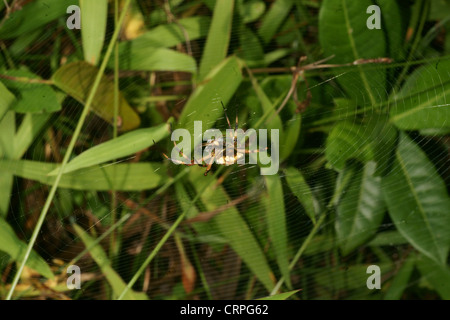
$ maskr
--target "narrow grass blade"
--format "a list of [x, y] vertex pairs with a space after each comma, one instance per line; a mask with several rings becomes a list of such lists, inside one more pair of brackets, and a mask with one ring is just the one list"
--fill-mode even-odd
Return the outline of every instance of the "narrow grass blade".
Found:
[[[132, 155], [148, 147], [161, 140], [169, 135], [169, 128], [167, 124], [162, 124], [158, 126], [144, 129], [139, 129], [125, 134], [113, 140], [108, 141], [87, 150], [76, 157], [65, 166], [63, 173], [68, 173], [80, 169], [104, 163], [116, 159]], [[58, 168], [48, 174], [53, 176], [58, 173], [59, 169]]]
[[1, 120], [4, 116], [7, 111], [8, 111], [15, 101], [15, 96], [6, 88], [4, 84], [0, 81], [0, 122], [2, 121]]
[[295, 168], [291, 167], [285, 170], [285, 177], [288, 184], [292, 192], [297, 198], [304, 208], [307, 214], [314, 224], [316, 224], [316, 210], [314, 206], [315, 199], [313, 194], [308, 184], [300, 171]]
[[[161, 163], [145, 162], [139, 163], [128, 163], [100, 166], [95, 166], [82, 169], [63, 175], [59, 183], [59, 187], [77, 190], [107, 191], [113, 189], [117, 191], [138, 191], [155, 188], [166, 182], [168, 178], [166, 172]], [[51, 185], [55, 184], [55, 177], [47, 174], [57, 168], [56, 164], [26, 160], [0, 160], [0, 165], [3, 172], [9, 173], [22, 178], [38, 181], [44, 184]]]
[[107, 21], [108, 5], [108, 0], [79, 0], [81, 12], [81, 27], [82, 43], [85, 60], [93, 65], [97, 65], [100, 57], [104, 42]]
[[258, 31], [259, 35], [262, 39], [265, 44], [269, 43], [273, 37], [284, 21], [285, 21], [288, 14], [291, 9], [294, 2], [293, 0], [276, 0], [271, 6], [270, 8], [263, 18], [261, 26]]
[[264, 176], [267, 190], [267, 196], [263, 198], [263, 202], [266, 208], [266, 218], [268, 227], [268, 231], [271, 242], [271, 247], [273, 248], [280, 272], [286, 281], [288, 288], [293, 288], [290, 280], [289, 261], [287, 244], [288, 244], [287, 234], [288, 234], [285, 208], [283, 190], [279, 175], [268, 175]]
[[234, 0], [217, 0], [215, 5], [211, 24], [200, 64], [199, 79], [203, 80], [211, 70], [221, 62], [227, 55], [228, 48], [231, 35], [232, 17], [233, 19]]
[[[74, 224], [73, 226], [77, 234], [81, 239], [86, 246], [91, 248], [89, 251], [90, 255], [100, 268], [103, 274], [110, 285], [116, 299], [126, 286], [126, 284], [112, 267], [111, 263], [107, 255], [103, 249], [99, 244], [93, 246], [94, 239], [90, 236], [78, 225]], [[140, 293], [129, 291], [125, 294], [124, 299], [129, 300], [149, 300], [145, 293]]]

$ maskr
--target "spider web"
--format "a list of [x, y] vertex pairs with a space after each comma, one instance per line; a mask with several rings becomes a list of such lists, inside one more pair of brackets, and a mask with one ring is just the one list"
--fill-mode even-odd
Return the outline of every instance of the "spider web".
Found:
[[[127, 282], [179, 215], [192, 201], [197, 193], [192, 181], [185, 178], [165, 191], [155, 196], [156, 189], [137, 192], [118, 191], [116, 202], [112, 201], [111, 192], [88, 191], [59, 188], [48, 216], [34, 248], [55, 270], [59, 270], [86, 247], [74, 231], [72, 224], [77, 223], [94, 238], [106, 232], [113, 222], [128, 214], [129, 218], [119, 226], [115, 233], [115, 243], [119, 243], [111, 266]], [[133, 288], [137, 291], [145, 291], [150, 298], [159, 299], [213, 298], [217, 299], [256, 298], [267, 294], [244, 261], [232, 248], [222, 234], [208, 225], [205, 220], [198, 229], [191, 224], [182, 224], [178, 232], [189, 261], [195, 267], [197, 279], [193, 291], [187, 294], [182, 281], [184, 265], [176, 241], [170, 238]], [[292, 167], [302, 170], [311, 189], [302, 193], [311, 192], [316, 199], [315, 206], [320, 207], [319, 202], [328, 203], [332, 198], [339, 173], [325, 165], [326, 139], [333, 122], [318, 128], [312, 123], [342, 111], [331, 105], [320, 105], [324, 101], [330, 103], [335, 98], [350, 98], [337, 82], [339, 77], [326, 70], [305, 73], [312, 95], [312, 101], [304, 113], [292, 113], [297, 107], [291, 98], [280, 115], [286, 128], [300, 117], [302, 125], [301, 135], [288, 159], [281, 164], [278, 175], [282, 184], [283, 207], [275, 208], [276, 212], [285, 212], [290, 261], [314, 227], [304, 208], [286, 180], [285, 168]], [[300, 299], [350, 299], [369, 298], [375, 294], [366, 288], [366, 266], [376, 263], [389, 271], [383, 272], [382, 285], [394, 277], [412, 249], [406, 240], [393, 241], [378, 245], [383, 239], [375, 237], [344, 257], [340, 251], [335, 234], [336, 214], [328, 215], [315, 236], [291, 272], [292, 287], [301, 289]], [[221, 170], [225, 178], [221, 183], [229, 199], [254, 235], [268, 260], [277, 280], [280, 275], [267, 233], [266, 208], [261, 198], [267, 197], [267, 188], [258, 166], [248, 165], [240, 166], [234, 165]], [[51, 123], [32, 145], [23, 158], [48, 162], [60, 162], [81, 113], [81, 105], [70, 97], [64, 100], [62, 111], [51, 117]], [[15, 178], [8, 220], [18, 235], [26, 241], [30, 236], [49, 190], [48, 186], [27, 179]], [[449, 178], [448, 141], [442, 134], [447, 127], [411, 133], [414, 142], [424, 150], [439, 174], [448, 185]], [[101, 269], [87, 253], [76, 264], [81, 268], [83, 276], [82, 289], [66, 292], [69, 297], [79, 299], [101, 299], [110, 296]], [[231, 122], [235, 114], [239, 115], [239, 128], [251, 128], [260, 119], [261, 111], [255, 107], [255, 96], [244, 96], [247, 91], [240, 87], [227, 107]], [[158, 170], [163, 170], [172, 178], [184, 170], [203, 172], [205, 168], [177, 166], [163, 159], [162, 153], [170, 150], [172, 141], [167, 140], [141, 153], [116, 162], [152, 161], [161, 163]], [[111, 126], [91, 113], [86, 121], [74, 154], [78, 154], [111, 138]], [[229, 205], [210, 197], [209, 202], [218, 208], [218, 212], [208, 211], [208, 204], [198, 200], [190, 211], [187, 218], [209, 214], [213, 216], [224, 214]], [[362, 104], [365, 112], [344, 118], [358, 126], [358, 133], [363, 137], [370, 134], [368, 126], [360, 125], [361, 117], [377, 117], [378, 113], [368, 104]], [[408, 293], [428, 285], [427, 278], [416, 270], [405, 286]], [[133, 87], [141, 89], [142, 80], [137, 78], [121, 79], [121, 87], [129, 97], [133, 95]], [[397, 230], [386, 211], [380, 225], [376, 226], [377, 234]], [[167, 105], [173, 113], [179, 112], [186, 101], [182, 99]], [[156, 104], [138, 105], [152, 116], [161, 108]], [[228, 127], [225, 117], [220, 117], [213, 127], [224, 132]], [[299, 97], [306, 98], [308, 90], [301, 79], [297, 90]], [[288, 88], [292, 79], [292, 74], [278, 75], [286, 84], [280, 94]], [[111, 251], [111, 236], [100, 242], [106, 253]], [[429, 58], [430, 53], [425, 50], [413, 57], [412, 61]], [[50, 34], [45, 32], [35, 40], [44, 44], [50, 38]], [[376, 65], [375, 69], [381, 72], [395, 69], [389, 65]], [[356, 78], [356, 68], [350, 68], [344, 76]], [[157, 79], [171, 78], [173, 74], [160, 72]], [[293, 147], [280, 140], [280, 150]], [[292, 65], [299, 56], [280, 62]], [[395, 87], [395, 78], [388, 78], [388, 87]], [[5, 255], [0, 261], [0, 265], [5, 265], [10, 259]], [[43, 67], [35, 73], [45, 74], [47, 69]], [[193, 55], [202, 55], [200, 50], [193, 49]], [[50, 141], [56, 141], [59, 148], [53, 148]], [[215, 164], [210, 175], [221, 167]], [[420, 68], [420, 63], [410, 69]], [[265, 79], [257, 78], [263, 85]], [[232, 38], [231, 43], [239, 41]]]

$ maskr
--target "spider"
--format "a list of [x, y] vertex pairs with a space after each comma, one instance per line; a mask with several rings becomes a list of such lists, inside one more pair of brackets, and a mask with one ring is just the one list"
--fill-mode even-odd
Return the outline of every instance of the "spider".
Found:
[[[234, 133], [230, 136], [233, 142], [231, 143], [222, 137], [215, 139], [209, 139], [206, 143], [202, 143], [202, 147], [205, 147], [205, 151], [209, 151], [209, 155], [205, 157], [202, 157], [201, 161], [191, 160], [179, 150], [180, 155], [187, 160], [187, 163], [179, 160], [169, 158], [166, 154], [162, 153], [166, 159], [178, 164], [182, 164], [188, 166], [198, 165], [202, 167], [207, 167], [204, 176], [207, 176], [209, 172], [212, 168], [212, 164], [215, 162], [220, 165], [228, 165], [236, 163], [238, 160], [243, 158], [247, 154], [260, 152], [259, 148], [255, 150], [238, 149], [237, 135], [238, 123], [238, 116], [236, 112], [236, 119]], [[222, 101], [221, 102], [229, 128], [232, 130], [232, 127], [226, 111], [227, 111]], [[232, 157], [226, 155], [227, 148], [232, 148], [234, 151], [234, 156]], [[223, 147], [216, 153], [215, 151], [217, 147]], [[176, 142], [173, 141], [175, 148], [178, 148]]]

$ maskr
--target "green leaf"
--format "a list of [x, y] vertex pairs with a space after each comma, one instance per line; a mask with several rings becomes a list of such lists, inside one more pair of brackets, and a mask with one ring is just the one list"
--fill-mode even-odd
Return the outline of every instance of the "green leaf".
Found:
[[442, 178], [438, 174], [436, 170], [425, 154], [406, 134], [402, 133], [391, 173], [383, 179], [383, 190], [390, 216], [399, 232], [418, 250], [441, 265], [445, 264], [450, 243], [450, 216], [447, 211], [450, 206], [450, 200]]
[[412, 273], [414, 269], [415, 261], [414, 255], [410, 255], [406, 260], [401, 267], [397, 272], [394, 277], [391, 283], [389, 288], [384, 297], [384, 300], [397, 300], [401, 299], [403, 293], [408, 286]]
[[[128, 44], [125, 46], [121, 46], [119, 54], [119, 68], [122, 70], [134, 70], [157, 71], [178, 71], [194, 73], [197, 71], [197, 67], [195, 59], [190, 56], [189, 55], [165, 48], [145, 47], [138, 47]], [[113, 62], [111, 59], [108, 66], [113, 68]]]
[[295, 290], [278, 294], [265, 297], [258, 299], [259, 300], [287, 300], [287, 299], [295, 294], [301, 290], [302, 289], [297, 289], [299, 290]]
[[24, 117], [16, 134], [14, 138], [14, 153], [12, 159], [18, 159], [22, 158], [25, 153], [41, 131], [51, 116], [51, 114], [37, 114], [27, 113]]
[[11, 107], [15, 102], [15, 96], [5, 87], [1, 81], [0, 82], [0, 123], [6, 113]]
[[[194, 126], [194, 121], [201, 121], [203, 132], [213, 126], [216, 120], [224, 114], [222, 109], [221, 100], [226, 106], [242, 81], [242, 75], [240, 67], [235, 57], [230, 57], [217, 66], [196, 89], [191, 95], [183, 109], [178, 122], [178, 127], [187, 129], [193, 134]], [[195, 140], [196, 146], [201, 141]]]
[[382, 232], [377, 234], [373, 240], [368, 244], [371, 246], [393, 246], [400, 245], [408, 243], [408, 242], [398, 231], [394, 230], [395, 231], [388, 231]]
[[[27, 247], [27, 245], [20, 240], [16, 235], [13, 230], [6, 221], [2, 218], [0, 218], [0, 250], [8, 254], [14, 261], [19, 263], [23, 260]], [[46, 262], [34, 251], [32, 251], [27, 261], [26, 265], [40, 274], [49, 279], [53, 278], [54, 276], [50, 268]]]
[[[100, 268], [104, 276], [110, 285], [116, 299], [126, 287], [125, 283], [122, 279], [112, 267], [111, 263], [108, 257], [103, 249], [100, 245], [94, 245], [89, 251], [92, 258], [97, 264]], [[77, 234], [82, 240], [86, 247], [91, 247], [94, 241], [94, 239], [85, 232], [82, 228], [75, 224], [72, 224]], [[124, 297], [125, 300], [148, 300], [148, 296], [144, 293], [140, 293], [129, 290]]]
[[365, 126], [350, 122], [349, 120], [337, 123], [330, 133], [327, 139], [326, 144], [325, 156], [331, 166], [338, 170], [343, 170], [345, 163], [348, 159], [357, 159], [364, 163], [372, 159], [374, 154], [372, 146], [370, 143], [370, 130]]
[[[386, 53], [386, 40], [382, 29], [368, 29], [366, 23], [369, 16], [366, 12], [367, 8], [374, 3], [369, 0], [362, 0], [358, 1], [346, 0], [323, 0], [319, 16], [319, 35], [320, 41], [325, 57], [334, 56], [330, 63], [342, 64], [349, 63], [359, 59], [367, 59], [385, 57]], [[386, 73], [382, 70], [368, 70], [364, 65], [356, 65], [356, 72], [351, 72], [347, 69], [344, 70], [340, 68], [334, 69], [335, 75], [341, 75], [336, 79], [342, 87], [346, 90], [347, 94], [355, 99], [358, 105], [365, 105], [369, 103], [373, 105], [385, 99], [386, 95]]]
[[293, 0], [276, 0], [271, 6], [270, 8], [263, 18], [261, 27], [258, 30], [259, 35], [262, 39], [265, 44], [268, 44], [286, 18], [291, 9], [294, 2]]
[[75, 2], [72, 0], [36, 0], [27, 3], [22, 9], [13, 12], [0, 29], [0, 39], [9, 39], [14, 38], [22, 34], [30, 32], [35, 30], [58, 18], [66, 15], [67, 8]]
[[288, 242], [287, 235], [286, 216], [283, 191], [279, 175], [264, 175], [267, 191], [267, 197], [262, 198], [266, 209], [266, 217], [269, 235], [279, 269], [286, 282], [288, 288], [293, 287], [290, 280], [289, 261], [287, 243]]
[[292, 192], [298, 199], [304, 208], [307, 214], [314, 224], [316, 223], [316, 211], [314, 205], [315, 200], [312, 192], [309, 186], [304, 177], [300, 171], [293, 167], [288, 167], [290, 168], [285, 169], [285, 177], [288, 184]]
[[252, 22], [253, 22], [259, 18], [264, 12], [266, 7], [264, 2], [260, 0], [254, 0], [246, 1], [240, 0], [237, 2], [237, 6], [239, 13], [240, 17], [242, 18], [242, 22], [245, 24]]
[[[335, 226], [339, 244], [342, 251], [343, 255], [347, 255], [357, 248], [365, 243], [376, 234], [377, 230], [383, 219], [385, 208], [381, 190], [381, 178], [374, 176], [376, 164], [372, 161], [366, 164], [363, 170], [359, 165], [354, 163], [349, 165], [356, 168], [353, 169], [354, 175], [351, 182], [345, 192], [340, 199], [336, 209], [336, 219]], [[340, 173], [345, 175], [346, 168]]]
[[244, 61], [245, 59], [246, 64], [250, 67], [264, 66], [265, 63], [264, 58], [264, 51], [255, 33], [249, 28], [242, 24], [239, 32], [240, 50], [239, 55]]
[[450, 95], [450, 75], [448, 71], [450, 67], [450, 60], [439, 61], [434, 64], [424, 66], [416, 70], [407, 80], [401, 90], [397, 95], [395, 100], [390, 109], [390, 120], [399, 128], [405, 130], [409, 130], [450, 127], [450, 105], [448, 99]]
[[[161, 169], [161, 163], [141, 162], [142, 163], [121, 164], [91, 167], [79, 170], [69, 173], [63, 175], [59, 184], [59, 188], [65, 188], [75, 190], [84, 190], [107, 191], [113, 189], [117, 191], [137, 191], [156, 188], [168, 180], [167, 173]], [[25, 160], [0, 160], [0, 166], [3, 172], [7, 172], [23, 178], [38, 181], [44, 184], [51, 185], [55, 182], [55, 176], [49, 176], [48, 173], [54, 170], [57, 166], [56, 164]]]
[[6, 218], [7, 215], [10, 207], [11, 191], [12, 193], [13, 184], [13, 180], [14, 176], [8, 172], [3, 171], [5, 170], [0, 170], [0, 218]]
[[[80, 102], [84, 104], [98, 72], [98, 69], [86, 62], [81, 61], [64, 65], [56, 71], [52, 78], [56, 86]], [[113, 123], [114, 115], [114, 84], [103, 75], [98, 89], [92, 104], [92, 110], [99, 116], [109, 123]], [[129, 105], [121, 93], [119, 94], [119, 115], [122, 121], [122, 125], [119, 129], [123, 131], [132, 130], [140, 125], [140, 121], [139, 117], [136, 113]]]
[[370, 131], [370, 142], [373, 149], [373, 159], [376, 163], [376, 167], [375, 176], [384, 176], [389, 172], [398, 136], [398, 132], [396, 129], [388, 120], [384, 115], [378, 115], [370, 118], [367, 124], [367, 126]]
[[16, 116], [14, 111], [8, 111], [5, 115], [0, 121], [0, 158], [4, 158], [9, 159], [13, 158], [14, 154], [15, 146], [13, 142], [14, 140], [14, 136], [16, 128]]
[[435, 264], [436, 262], [423, 255], [419, 255], [416, 260], [417, 267], [420, 271], [423, 278], [432, 285], [434, 289], [438, 292], [442, 299], [446, 300], [450, 300], [450, 269], [448, 265]]
[[83, 50], [85, 60], [93, 65], [97, 65], [99, 61], [100, 56], [104, 42], [107, 22], [108, 6], [108, 0], [98, 0], [94, 1], [90, 0], [79, 0], [81, 15], [81, 30]]
[[[233, 249], [247, 265], [248, 267], [261, 282], [268, 291], [271, 291], [274, 286], [272, 273], [263, 252], [247, 224], [236, 208], [232, 206], [215, 216], [213, 222], [222, 235], [226, 238]], [[223, 187], [217, 184], [217, 182], [211, 182], [212, 176], [203, 176], [204, 171], [203, 168], [199, 168], [191, 167], [190, 175], [190, 179], [197, 192], [204, 189], [205, 184], [218, 186], [214, 188], [208, 188], [201, 194], [201, 199], [208, 212], [212, 211], [223, 205], [229, 204], [230, 199]]]
[[204, 49], [200, 65], [199, 79], [202, 80], [221, 62], [226, 58], [230, 39], [234, 5], [235, 0], [217, 0], [214, 9], [213, 17]]
[[[3, 158], [10, 159], [14, 157], [15, 146], [14, 142], [14, 136], [16, 128], [16, 121], [15, 112], [9, 110], [0, 121], [0, 159]], [[5, 218], [9, 210], [11, 194], [13, 186], [13, 175], [5, 170], [0, 165], [0, 219], [1, 217]]]
[[[89, 167], [109, 161], [131, 155], [148, 147], [161, 140], [169, 135], [169, 128], [167, 124], [162, 124], [158, 126], [144, 129], [140, 129], [124, 134], [117, 138], [93, 147], [83, 152], [68, 163], [65, 167], [63, 173], [67, 173], [84, 168]], [[59, 171], [58, 167], [48, 175], [57, 175]]]
[[[387, 56], [395, 60], [404, 59], [404, 54], [403, 43], [406, 36], [407, 24], [405, 13], [407, 10], [407, 4], [402, 2], [400, 6], [399, 1], [385, 0], [376, 0], [376, 3], [381, 9], [382, 30], [385, 34], [387, 41]], [[368, 18], [369, 14], [365, 17]]]
[[[204, 37], [207, 35], [211, 19], [205, 16], [197, 16], [195, 17], [191, 17], [180, 19], [175, 23], [159, 25], [147, 31], [135, 39], [130, 41], [122, 42], [118, 45], [120, 49], [130, 47], [137, 50], [140, 49], [149, 49], [149, 47], [158, 48], [158, 47], [165, 48], [173, 47], [186, 41], [185, 32], [187, 33], [189, 41], [193, 41]], [[184, 28], [184, 32], [180, 26], [180, 25]]]
[[[34, 83], [26, 83], [12, 80], [2, 79], [2, 81], [7, 88], [16, 95], [16, 100], [14, 104], [12, 104], [11, 109], [17, 112], [24, 113], [52, 113], [60, 110], [61, 106], [57, 99], [55, 92], [49, 85]], [[41, 79], [37, 76], [30, 72], [22, 70], [8, 70], [5, 74], [12, 77], [22, 77], [32, 79]]]

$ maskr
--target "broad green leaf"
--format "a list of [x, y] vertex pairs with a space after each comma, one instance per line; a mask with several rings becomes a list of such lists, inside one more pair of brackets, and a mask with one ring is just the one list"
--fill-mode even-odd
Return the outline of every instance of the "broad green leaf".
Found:
[[[401, 5], [399, 1], [383, 0], [377, 0], [376, 3], [381, 9], [382, 23], [381, 29], [385, 34], [387, 41], [387, 51], [386, 56], [392, 58], [396, 61], [400, 59], [404, 59], [403, 43], [406, 36], [407, 24], [405, 11], [407, 11], [407, 7], [406, 3]], [[365, 17], [368, 18], [369, 14]]]
[[261, 27], [258, 30], [259, 35], [262, 39], [265, 44], [268, 44], [286, 18], [291, 9], [294, 2], [293, 0], [276, 0], [271, 6], [263, 18]]
[[[102, 247], [99, 244], [92, 247], [89, 252], [92, 258], [97, 264], [101, 270], [103, 275], [106, 279], [110, 285], [116, 299], [119, 296], [125, 288], [126, 284], [113, 268], [109, 259]], [[91, 247], [95, 240], [82, 229], [82, 228], [75, 224], [73, 224], [74, 229], [77, 234], [82, 240], [86, 247]], [[148, 296], [144, 293], [140, 293], [129, 290], [124, 297], [125, 300], [148, 300]]]
[[264, 1], [258, 0], [254, 0], [246, 1], [240, 0], [238, 1], [237, 2], [237, 6], [239, 13], [240, 17], [242, 18], [242, 22], [245, 24], [252, 22], [253, 22], [259, 18], [264, 12], [266, 7]]
[[357, 106], [354, 100], [339, 97], [334, 99], [333, 100], [335, 107], [333, 111], [333, 116], [340, 120], [343, 119], [350, 119], [355, 117], [355, 113], [357, 109]]
[[290, 168], [285, 169], [285, 177], [288, 184], [292, 192], [297, 198], [302, 205], [305, 210], [307, 214], [314, 224], [316, 223], [316, 211], [314, 205], [314, 196], [309, 186], [304, 177], [300, 171], [293, 167], [288, 167]]
[[[52, 78], [56, 86], [80, 102], [84, 104], [91, 89], [96, 76], [98, 72], [98, 69], [86, 62], [75, 62], [64, 65], [56, 71]], [[107, 122], [112, 123], [114, 118], [114, 84], [103, 75], [99, 86], [91, 107], [93, 111]], [[119, 129], [123, 131], [128, 131], [138, 127], [141, 123], [138, 115], [129, 105], [121, 93], [119, 94], [119, 115], [121, 119], [122, 125]]]
[[60, 17], [66, 16], [67, 7], [74, 4], [74, 0], [35, 0], [27, 3], [22, 9], [13, 12], [0, 29], [0, 39], [7, 39], [14, 38], [22, 34], [33, 31]]
[[[213, 222], [222, 235], [226, 238], [233, 249], [241, 258], [245, 262], [248, 267], [264, 286], [266, 290], [271, 291], [274, 285], [272, 273], [263, 252], [247, 224], [236, 208], [232, 206], [215, 216]], [[223, 205], [229, 204], [230, 199], [222, 186], [218, 185], [216, 181], [213, 188], [208, 188], [201, 194], [201, 199], [207, 210], [212, 211]], [[212, 175], [204, 177], [204, 168], [191, 167], [190, 178], [192, 184], [198, 192], [204, 189], [205, 184], [212, 184], [211, 179], [214, 179]]]
[[217, 0], [214, 9], [213, 17], [202, 56], [199, 71], [199, 79], [204, 80], [207, 75], [220, 63], [226, 58], [230, 39], [234, 5], [235, 0]]
[[373, 159], [376, 163], [375, 176], [383, 176], [389, 172], [398, 136], [398, 130], [389, 122], [387, 117], [380, 115], [371, 117], [366, 125], [370, 131], [370, 141], [373, 152]]
[[[137, 191], [156, 188], [164, 183], [168, 179], [166, 174], [162, 167], [161, 163], [142, 162], [140, 163], [123, 163], [114, 165], [98, 166], [91, 167], [79, 170], [63, 175], [59, 184], [59, 188], [65, 188], [75, 190], [84, 190], [107, 191], [113, 189], [117, 191]], [[56, 164], [25, 160], [0, 160], [0, 166], [3, 172], [7, 172], [23, 178], [38, 181], [44, 184], [51, 185], [55, 182], [55, 176], [49, 176], [48, 173], [54, 170], [57, 166]]]
[[425, 154], [406, 134], [402, 132], [400, 139], [394, 163], [390, 174], [384, 178], [382, 188], [390, 216], [399, 232], [418, 250], [441, 265], [445, 264], [450, 244], [450, 217], [449, 213], [450, 201], [444, 182]]
[[450, 67], [450, 60], [447, 60], [424, 66], [415, 71], [407, 80], [391, 106], [390, 111], [390, 120], [399, 128], [405, 130], [409, 130], [450, 127], [450, 106], [449, 102], [450, 90], [450, 74], [448, 71]]
[[[350, 63], [356, 60], [385, 57], [386, 53], [386, 40], [382, 29], [368, 29], [366, 23], [369, 16], [366, 11], [369, 6], [374, 4], [369, 0], [352, 1], [354, 0], [323, 0], [319, 15], [319, 35], [320, 41], [325, 57], [335, 56], [329, 63], [343, 64]], [[369, 70], [363, 65], [357, 65], [354, 71], [344, 70], [340, 68], [334, 69], [336, 75], [340, 76], [336, 79], [344, 88], [349, 96], [355, 99], [359, 105], [375, 104], [383, 100], [386, 96], [386, 73], [383, 69]]]
[[373, 240], [368, 244], [371, 246], [395, 246], [405, 244], [409, 242], [397, 231], [395, 230], [393, 231], [388, 231], [382, 232], [377, 234]]
[[427, 282], [431, 284], [434, 289], [438, 292], [442, 299], [446, 300], [450, 300], [450, 269], [448, 265], [435, 264], [436, 262], [423, 255], [418, 255], [416, 260], [416, 264], [422, 276]]
[[[241, 83], [243, 78], [240, 67], [235, 57], [230, 57], [222, 62], [222, 63], [211, 71], [206, 78], [196, 89], [191, 95], [183, 109], [178, 122], [178, 127], [188, 129], [192, 134], [194, 131], [194, 121], [201, 121], [203, 131], [211, 128], [219, 117], [223, 116], [224, 113], [221, 104], [221, 100], [226, 107], [228, 103]], [[195, 140], [195, 145], [202, 142]]]
[[[3, 84], [16, 96], [16, 101], [11, 106], [11, 110], [22, 113], [52, 113], [60, 110], [61, 106], [57, 99], [55, 92], [48, 84], [28, 83], [6, 79], [2, 79]], [[22, 70], [8, 70], [5, 74], [12, 77], [35, 79], [41, 79], [37, 76], [30, 72]]]
[[[65, 167], [63, 173], [68, 173], [73, 171], [103, 163], [116, 159], [132, 155], [148, 147], [161, 140], [169, 135], [169, 128], [167, 124], [162, 124], [158, 126], [144, 129], [139, 129], [122, 135], [117, 138], [93, 147], [83, 152], [68, 163]], [[57, 175], [59, 171], [59, 168], [48, 174], [51, 175]]]
[[387, 291], [384, 297], [384, 300], [397, 300], [401, 299], [403, 293], [408, 286], [414, 267], [415, 263], [415, 259], [414, 255], [410, 255], [403, 264], [400, 269], [396, 272], [388, 290]]
[[371, 131], [368, 127], [347, 121], [338, 122], [332, 130], [327, 138], [326, 145], [325, 155], [331, 166], [338, 170], [343, 170], [345, 163], [348, 159], [357, 159], [362, 162], [366, 162], [373, 159], [373, 148], [370, 142], [370, 137]]
[[[197, 68], [195, 59], [188, 55], [171, 49], [151, 47], [136, 47], [129, 44], [120, 47], [119, 58], [119, 68], [122, 70], [133, 70], [156, 71], [178, 71], [194, 73], [197, 71]], [[110, 59], [109, 67], [113, 68], [113, 61]]]
[[[347, 255], [360, 246], [367, 242], [370, 238], [374, 236], [383, 219], [385, 208], [381, 190], [381, 178], [374, 176], [376, 164], [371, 160], [365, 165], [363, 169], [357, 164], [350, 164], [350, 166], [355, 166], [353, 178], [339, 202], [336, 209], [336, 216], [335, 227], [338, 240], [343, 255]], [[346, 168], [340, 173], [345, 174]]]
[[2, 82], [0, 82], [0, 123], [6, 113], [11, 107], [15, 102], [15, 96], [6, 88]]
[[147, 31], [135, 39], [130, 41], [122, 42], [118, 45], [120, 49], [130, 47], [137, 49], [150, 49], [150, 47], [156, 48], [160, 47], [165, 48], [173, 47], [186, 41], [185, 33], [187, 33], [189, 41], [193, 41], [205, 37], [207, 34], [211, 19], [205, 16], [197, 16], [195, 17], [191, 17], [180, 19], [175, 23], [165, 24], [159, 25]]
[[94, 1], [90, 0], [79, 0], [81, 15], [81, 30], [83, 51], [85, 60], [93, 65], [97, 65], [99, 61], [100, 56], [104, 42], [107, 22], [108, 6], [108, 0], [98, 0]]
[[262, 198], [266, 209], [266, 219], [268, 228], [268, 232], [279, 269], [286, 282], [288, 288], [293, 287], [290, 280], [289, 261], [287, 243], [288, 242], [287, 235], [286, 214], [285, 210], [283, 190], [279, 175], [266, 175], [264, 177], [268, 195]]
[[286, 300], [290, 297], [299, 292], [301, 289], [297, 290], [295, 290], [278, 294], [265, 297], [258, 299], [259, 300]]
[[249, 67], [264, 66], [265, 63], [264, 58], [264, 51], [255, 33], [249, 28], [244, 25], [241, 25], [239, 35], [240, 46], [239, 55], [246, 63]]
[[[27, 247], [27, 245], [18, 238], [11, 227], [9, 225], [3, 218], [0, 218], [0, 250], [8, 254], [14, 261], [19, 263], [23, 260]], [[50, 268], [43, 258], [42, 258], [34, 251], [32, 251], [27, 261], [26, 265], [34, 270], [38, 272], [45, 277], [50, 279], [54, 277], [54, 276]]]

